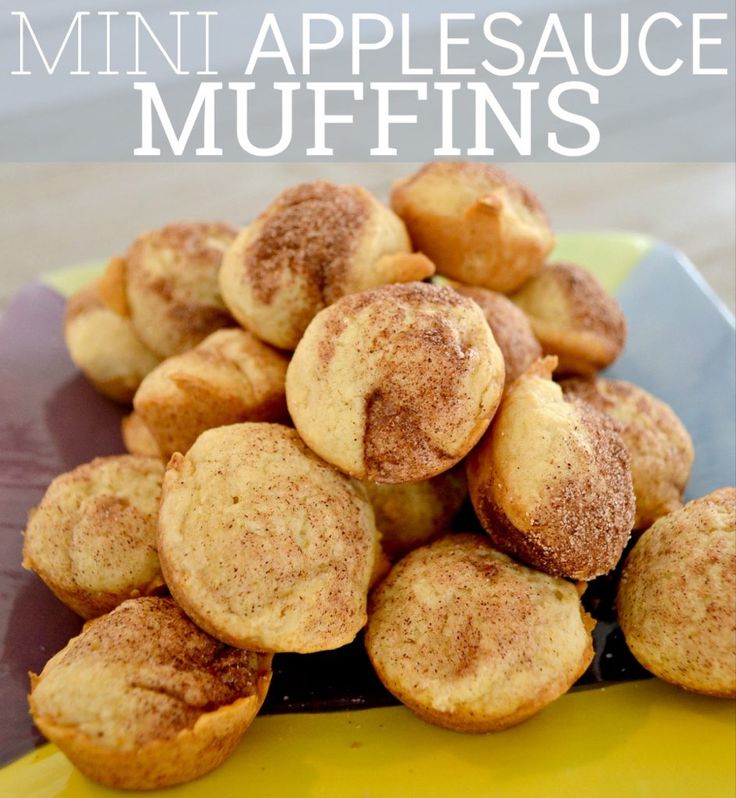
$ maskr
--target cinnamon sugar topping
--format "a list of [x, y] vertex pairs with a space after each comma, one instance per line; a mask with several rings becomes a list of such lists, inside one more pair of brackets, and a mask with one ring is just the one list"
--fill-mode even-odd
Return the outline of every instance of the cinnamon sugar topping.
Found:
[[293, 187], [282, 194], [275, 207], [270, 208], [262, 217], [264, 223], [255, 242], [245, 251], [244, 264], [256, 298], [265, 303], [271, 302], [277, 290], [296, 274], [307, 279], [326, 304], [334, 300], [332, 285], [339, 285], [361, 232], [361, 226], [368, 217], [370, 206], [362, 191], [352, 186], [339, 186], [324, 180]]

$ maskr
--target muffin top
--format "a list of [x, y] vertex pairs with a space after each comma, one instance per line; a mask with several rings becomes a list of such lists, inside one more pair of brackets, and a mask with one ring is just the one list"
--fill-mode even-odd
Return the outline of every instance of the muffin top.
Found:
[[459, 465], [428, 480], [404, 483], [363, 483], [374, 510], [382, 548], [391, 559], [396, 559], [412, 549], [429, 542], [448, 530], [452, 521], [467, 497], [467, 487], [463, 464]]
[[481, 522], [498, 547], [549, 573], [585, 580], [612, 570], [623, 552], [633, 525], [635, 504], [629, 458], [615, 421], [581, 400], [565, 401], [561, 388], [550, 379], [556, 359], [547, 357], [527, 370], [507, 391], [489, 432], [468, 459], [468, 476], [471, 499]]
[[611, 364], [623, 350], [627, 333], [626, 320], [618, 303], [605, 289], [592, 273], [572, 262], [547, 263], [542, 270], [510, 297], [528, 317], [535, 335], [539, 340], [545, 353], [558, 356], [558, 373], [590, 375]]
[[35, 570], [61, 599], [83, 617], [93, 617], [111, 609], [134, 591], [147, 592], [162, 584], [156, 548], [156, 520], [164, 468], [159, 459], [125, 455], [98, 458], [58, 477], [51, 483], [39, 506], [32, 511], [24, 535], [24, 566]]
[[148, 597], [125, 601], [110, 613], [90, 623], [47, 663], [40, 676], [34, 679], [30, 699], [33, 713], [57, 725], [74, 727], [100, 744], [122, 750], [130, 750], [154, 741], [173, 737], [183, 729], [191, 728], [202, 715], [246, 697], [254, 696], [263, 689], [260, 682], [270, 674], [270, 655], [231, 648], [212, 638], [194, 625], [171, 598]]
[[[398, 181], [394, 189], [394, 196], [399, 197], [403, 191], [418, 190], [411, 194], [411, 201], [419, 206], [436, 207], [447, 215], [460, 215], [481, 198], [493, 192], [505, 193], [528, 212], [546, 220], [542, 206], [535, 194], [511, 175], [495, 165], [470, 161], [433, 161], [422, 166], [418, 171], [406, 178]], [[441, 195], [443, 201], [439, 204], [437, 195]]]
[[494, 549], [488, 540], [478, 535], [449, 535], [402, 558], [371, 596], [366, 642], [368, 653], [384, 684], [402, 701], [429, 719], [458, 729], [473, 730], [500, 728], [522, 719], [567, 690], [586, 667], [592, 656], [589, 619], [584, 614], [574, 584], [528, 568]]
[[164, 459], [161, 451], [153, 435], [139, 414], [134, 411], [121, 419], [121, 432], [125, 448], [131, 454], [146, 457], [154, 457], [158, 459]]
[[146, 347], [138, 335], [129, 317], [122, 315], [108, 305], [101, 295], [99, 282], [83, 288], [70, 297], [66, 309], [64, 323], [64, 337], [71, 359], [100, 392], [117, 401], [129, 403], [141, 381], [160, 361], [159, 357]]
[[198, 625], [225, 642], [259, 650], [305, 652], [335, 648], [351, 641], [365, 622], [367, 592], [377, 550], [377, 538], [372, 510], [362, 487], [345, 477], [308, 450], [294, 430], [277, 424], [247, 423], [216, 428], [203, 433], [185, 456], [174, 454], [166, 471], [159, 520], [159, 550], [166, 581], [174, 597]]
[[736, 691], [736, 488], [724, 488], [687, 504], [682, 508], [657, 520], [639, 539], [627, 558], [617, 596], [618, 617], [627, 643], [639, 662], [658, 676], [687, 689], [708, 694], [735, 697]]
[[542, 349], [533, 332], [527, 316], [504, 295], [478, 286], [471, 286], [456, 282], [451, 282], [453, 289], [476, 302], [483, 312], [503, 355], [506, 369], [506, 385], [510, 384], [542, 355]]
[[233, 323], [219, 293], [218, 276], [224, 252], [237, 233], [227, 224], [190, 222], [174, 224], [141, 235], [130, 247], [125, 257], [125, 275], [127, 298], [134, 327], [145, 344], [162, 358], [178, 354], [190, 349], [216, 329]]
[[285, 384], [287, 358], [251, 333], [239, 328], [216, 330], [191, 350], [165, 360], [143, 380], [133, 400], [134, 408], [150, 432], [163, 456], [167, 458], [176, 451], [186, 452], [200, 434], [210, 428], [243, 421], [278, 421], [286, 417]]
[[392, 285], [345, 297], [321, 312], [309, 326], [290, 363], [286, 381], [288, 409], [302, 438], [317, 454], [352, 476], [377, 482], [408, 482], [428, 478], [455, 465], [483, 434], [498, 404], [504, 383], [503, 357], [478, 306], [450, 289], [419, 283]]
[[431, 162], [412, 175], [396, 183], [391, 193], [391, 205], [405, 223], [415, 246], [434, 262], [439, 273], [466, 283], [506, 293], [514, 290], [539, 271], [554, 243], [554, 236], [540, 203], [531, 191], [500, 169], [490, 164], [454, 162]]
[[421, 279], [432, 274], [435, 268], [424, 256], [412, 254], [408, 235], [400, 219], [362, 187], [318, 181], [297, 185], [282, 192], [261, 215], [242, 231], [227, 252], [220, 277], [220, 286], [226, 303], [237, 320], [264, 340], [281, 348], [293, 351], [314, 314], [343, 296], [387, 283]]
[[581, 398], [611, 416], [618, 422], [621, 435], [630, 456], [634, 490], [636, 497], [636, 516], [634, 525], [635, 529], [645, 529], [660, 517], [681, 507], [683, 491], [689, 479], [694, 457], [693, 445], [688, 432], [672, 408], [643, 389], [628, 382], [601, 378], [593, 379], [572, 378], [561, 383], [565, 396]]

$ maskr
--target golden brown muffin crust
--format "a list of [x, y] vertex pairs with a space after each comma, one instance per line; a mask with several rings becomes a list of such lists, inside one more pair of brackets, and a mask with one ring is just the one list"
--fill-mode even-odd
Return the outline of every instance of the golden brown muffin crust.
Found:
[[40, 505], [31, 512], [24, 536], [23, 566], [37, 572], [61, 601], [83, 617], [90, 618], [109, 611], [125, 599], [158, 591], [163, 585], [156, 550], [156, 520], [164, 465], [157, 459], [121, 455], [96, 459], [56, 478], [48, 488]]
[[424, 481], [394, 484], [364, 483], [376, 517], [376, 524], [381, 536], [381, 546], [391, 559], [396, 559], [412, 549], [430, 542], [448, 530], [453, 519], [467, 497], [467, 486], [464, 473], [464, 466], [461, 464], [448, 471]]
[[504, 371], [502, 356], [477, 304], [446, 288], [419, 283], [387, 286], [343, 298], [317, 315], [297, 349], [287, 372], [287, 400], [292, 418], [307, 444], [323, 457], [354, 477], [380, 482], [406, 482], [428, 478], [454, 465], [480, 437], [497, 406], [502, 388]]
[[141, 235], [131, 246], [126, 255], [127, 294], [133, 322], [142, 340], [162, 357], [178, 354], [191, 348], [215, 330], [232, 324], [232, 319], [219, 294], [217, 279], [225, 248], [236, 235], [236, 230], [225, 223], [176, 223]]
[[561, 383], [565, 395], [578, 397], [608, 414], [618, 422], [622, 437], [630, 455], [636, 503], [635, 529], [647, 528], [658, 518], [682, 507], [682, 494], [689, 478], [694, 456], [692, 442], [685, 427], [671, 408], [638, 386], [621, 380], [572, 378]]
[[60, 748], [85, 775], [108, 786], [136, 789], [162, 787], [193, 779], [217, 766], [230, 754], [262, 704], [270, 681], [271, 655], [229, 648], [196, 628], [170, 598], [144, 598], [125, 602], [112, 612], [86, 625], [84, 631], [48, 662], [40, 676], [31, 675], [30, 707], [34, 720], [45, 735]]
[[736, 539], [736, 488], [722, 488], [700, 499], [689, 502], [682, 508], [659, 519], [643, 533], [629, 554], [622, 575], [617, 598], [618, 618], [627, 643], [637, 660], [655, 675], [686, 689], [713, 696], [736, 697]]
[[510, 384], [542, 355], [542, 349], [533, 332], [527, 316], [504, 295], [478, 286], [472, 286], [450, 280], [451, 287], [460, 294], [473, 300], [480, 306], [493, 333], [496, 341], [503, 355], [506, 368], [506, 385]]
[[500, 506], [481, 494], [478, 507], [492, 539], [502, 549], [548, 573], [568, 575], [582, 579], [589, 578], [601, 568], [601, 561], [615, 566], [629, 537], [628, 530], [619, 534], [601, 534], [601, 530], [622, 529], [621, 519], [629, 516], [631, 508], [630, 481], [628, 473], [629, 458], [619, 440], [617, 424], [579, 402], [577, 408], [591, 445], [602, 465], [601, 476], [611, 490], [606, 502], [599, 501], [591, 476], [577, 474], [567, 478], [562, 470], [550, 478], [554, 484], [546, 494], [546, 500], [528, 519], [529, 528], [521, 532], [512, 524]]
[[174, 454], [167, 469], [159, 517], [159, 553], [169, 589], [190, 617], [213, 635], [232, 644], [261, 650], [305, 652], [335, 648], [351, 641], [365, 622], [367, 591], [378, 547], [373, 512], [363, 489], [314, 455], [292, 429], [276, 424], [245, 423], [206, 431], [184, 457]]
[[[634, 498], [628, 454], [615, 421], [581, 400], [564, 401], [560, 387], [550, 381], [555, 358], [543, 358], [523, 374], [507, 391], [489, 432], [468, 458], [468, 476], [471, 499], [481, 522], [497, 546], [551, 574], [586, 580], [607, 572], [615, 566], [630, 535], [634, 517]], [[529, 430], [535, 430], [534, 438], [529, 438]]]
[[554, 269], [554, 277], [561, 289], [569, 299], [569, 307], [572, 320], [582, 328], [598, 332], [617, 344], [622, 348], [625, 341], [626, 331], [625, 320], [618, 310], [614, 300], [605, 292], [600, 290], [600, 286], [591, 273], [581, 267], [569, 262], [557, 262], [548, 266]]
[[433, 260], [439, 273], [466, 283], [504, 292], [513, 291], [540, 269], [555, 240], [545, 214], [533, 194], [499, 169], [490, 165], [456, 162], [430, 162], [412, 176], [396, 183], [391, 194], [391, 206], [405, 222], [415, 246]]
[[624, 349], [627, 333], [626, 320], [618, 303], [591, 273], [571, 262], [547, 263], [542, 270], [511, 296], [514, 303], [526, 313], [534, 333], [541, 343], [544, 353], [558, 357], [558, 373], [590, 375], [612, 363]]
[[134, 411], [121, 419], [121, 433], [126, 450], [133, 455], [163, 459], [162, 453], [155, 439], [141, 417]]
[[279, 197], [278, 213], [262, 215], [265, 221], [258, 237], [244, 253], [243, 263], [256, 295], [261, 302], [271, 303], [275, 291], [291, 273], [304, 274], [319, 296], [319, 304], [329, 304], [341, 295], [334, 296], [334, 288], [342, 282], [348, 261], [356, 246], [361, 233], [361, 227], [368, 215], [370, 207], [366, 197], [351, 186], [339, 186], [322, 180], [313, 183], [301, 184], [287, 190]]
[[536, 194], [523, 184], [513, 178], [501, 169], [491, 164], [482, 164], [475, 162], [463, 162], [463, 170], [474, 171], [479, 169], [495, 183], [503, 186], [512, 194], [516, 196], [527, 209], [547, 222], [548, 217]]
[[285, 378], [288, 361], [284, 355], [261, 341], [250, 332], [239, 329], [223, 329], [212, 333], [192, 350], [165, 360], [144, 379], [134, 398], [135, 411], [150, 432], [163, 456], [168, 459], [174, 452], [186, 452], [202, 432], [212, 428], [245, 421], [280, 421], [286, 417]]
[[110, 308], [101, 295], [99, 281], [83, 288], [70, 297], [67, 303], [64, 320], [64, 338], [71, 359], [98, 391], [116, 401], [126, 403], [130, 402], [143, 377], [157, 365], [159, 358], [143, 344], [129, 319]]
[[583, 611], [574, 585], [522, 566], [494, 549], [481, 535], [450, 535], [430, 545], [415, 550], [399, 562], [371, 596], [366, 641], [369, 656], [384, 685], [416, 714], [431, 722], [460, 731], [484, 732], [504, 728], [523, 720], [566, 691], [585, 669], [592, 658], [591, 621]]
[[420, 280], [434, 273], [434, 265], [423, 255], [411, 252], [410, 241], [403, 222], [362, 187], [318, 181], [295, 186], [284, 191], [252, 223], [242, 230], [226, 254], [220, 276], [220, 285], [225, 302], [241, 325], [279, 348], [293, 350], [313, 317], [322, 309], [342, 296], [389, 283]]
[[[49, 671], [58, 668], [83, 671], [86, 665], [94, 663], [95, 673], [99, 673], [97, 662], [124, 671], [127, 711], [116, 718], [115, 734], [119, 735], [131, 746], [143, 745], [154, 740], [172, 737], [185, 728], [192, 727], [200, 715], [257, 692], [259, 682], [270, 670], [270, 655], [230, 647], [212, 638], [194, 625], [171, 598], [148, 597], [126, 601], [109, 614], [87, 625], [81, 635], [55, 657]], [[43, 699], [59, 701], [60, 697], [37, 692], [34, 697], [37, 711], [44, 715]], [[111, 740], [103, 717], [98, 721], [104, 738]], [[67, 712], [72, 716], [76, 707], [66, 705]]]
[[108, 262], [106, 269], [97, 283], [101, 299], [107, 307], [122, 316], [130, 317], [130, 307], [127, 296], [127, 265], [125, 259], [120, 257], [112, 257]]
[[457, 161], [447, 162], [437, 161], [428, 163], [400, 184], [407, 186], [420, 181], [427, 173], [444, 172], [454, 175], [460, 175], [479, 185], [485, 185], [490, 184], [497, 187], [503, 187], [528, 209], [547, 221], [547, 216], [535, 193], [512, 177], [509, 173], [494, 165], [470, 161]]

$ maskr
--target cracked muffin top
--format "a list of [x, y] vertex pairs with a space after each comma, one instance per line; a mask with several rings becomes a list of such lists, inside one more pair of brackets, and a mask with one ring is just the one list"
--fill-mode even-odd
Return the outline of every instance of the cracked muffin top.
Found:
[[48, 662], [39, 677], [34, 678], [30, 701], [34, 717], [42, 717], [58, 725], [71, 726], [101, 744], [123, 750], [137, 748], [153, 741], [174, 737], [181, 730], [193, 727], [199, 717], [262, 690], [262, 682], [270, 677], [270, 655], [232, 648], [217, 641], [195, 626], [172, 599], [152, 597], [126, 601], [109, 614], [88, 624], [82, 632]]

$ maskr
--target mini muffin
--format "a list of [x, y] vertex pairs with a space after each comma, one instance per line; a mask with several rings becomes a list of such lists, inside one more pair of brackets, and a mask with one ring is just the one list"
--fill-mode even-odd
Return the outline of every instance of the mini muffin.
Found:
[[724, 488], [687, 504], [683, 508], [659, 519], [641, 536], [629, 554], [624, 568], [617, 598], [618, 619], [629, 648], [640, 663], [658, 677], [689, 690], [715, 696], [736, 697], [736, 488]]
[[159, 520], [159, 550], [166, 581], [173, 595], [194, 622], [214, 636], [232, 645], [266, 651], [309, 652], [336, 648], [351, 642], [366, 620], [366, 600], [378, 547], [373, 512], [362, 487], [348, 479], [310, 452], [294, 430], [278, 424], [247, 423], [210, 430], [201, 435], [185, 456], [174, 454], [166, 471]]
[[581, 400], [565, 401], [561, 387], [551, 380], [556, 358], [547, 357], [535, 364], [509, 387], [488, 433], [468, 459], [467, 470], [470, 495], [479, 520], [499, 548], [547, 573], [585, 581], [611, 571], [620, 559], [633, 527], [635, 502], [628, 454], [615, 421]]
[[124, 260], [125, 284], [132, 322], [141, 340], [163, 359], [189, 350], [217, 329], [233, 323], [219, 293], [218, 276], [224, 252], [236, 235], [236, 231], [228, 225], [216, 223], [180, 223], [142, 234], [128, 250]]
[[392, 208], [405, 222], [415, 246], [435, 263], [438, 272], [467, 284], [476, 285], [505, 293], [513, 291], [540, 270], [554, 243], [554, 237], [541, 205], [531, 192], [497, 167], [482, 163], [434, 162], [426, 165], [415, 174], [395, 184], [391, 197]]
[[97, 284], [93, 284], [80, 290], [69, 299], [64, 320], [64, 337], [71, 359], [98, 391], [116, 401], [130, 402], [141, 381], [159, 362], [159, 358], [145, 346], [137, 334], [129, 318], [119, 314], [104, 303]]
[[288, 362], [284, 356], [246, 331], [234, 328], [216, 331], [189, 352], [167, 359], [151, 372], [142, 383], [134, 398], [135, 411], [153, 438], [161, 454], [167, 459], [175, 451], [186, 452], [202, 432], [211, 428], [243, 421], [275, 421], [283, 419], [286, 414], [284, 381]]
[[225, 302], [238, 322], [264, 340], [280, 348], [293, 350], [313, 317], [323, 308], [344, 296], [388, 283], [420, 280], [434, 273], [434, 266], [425, 256], [411, 253], [410, 241], [402, 221], [361, 187], [320, 181], [298, 185], [286, 190], [252, 223], [242, 230], [226, 254], [220, 277], [220, 286]]
[[410, 482], [424, 480], [450, 468], [464, 457], [485, 431], [498, 405], [504, 384], [504, 359], [478, 305], [448, 288], [415, 283], [407, 285], [392, 285], [345, 297], [319, 313], [310, 325], [295, 352], [287, 373], [287, 402], [292, 419], [305, 442], [324, 459], [358, 479], [379, 482]]
[[575, 378], [563, 381], [562, 385], [565, 395], [579, 397], [607, 413], [619, 422], [621, 434], [630, 456], [636, 507], [635, 529], [645, 529], [660, 517], [681, 508], [682, 496], [691, 472], [694, 456], [692, 441], [685, 427], [671, 408], [641, 388], [627, 382], [600, 378], [593, 380]]
[[467, 487], [463, 466], [458, 466], [428, 480], [396, 484], [364, 483], [375, 513], [376, 525], [381, 535], [381, 545], [390, 559], [397, 559], [409, 551], [433, 540], [449, 530], [450, 524], [467, 497]]
[[451, 288], [476, 302], [481, 308], [492, 331], [504, 358], [506, 370], [506, 384], [508, 385], [535, 362], [542, 354], [542, 349], [533, 332], [529, 321], [524, 313], [502, 294], [481, 287], [466, 285], [452, 281]]
[[131, 454], [146, 457], [162, 458], [162, 453], [154, 437], [139, 415], [134, 411], [121, 419], [121, 432], [125, 448]]
[[271, 678], [271, 655], [231, 648], [215, 640], [196, 627], [171, 599], [151, 597], [126, 601], [110, 613], [89, 624], [47, 663], [39, 677], [32, 674], [29, 701], [34, 721], [45, 736], [58, 746], [84, 775], [107, 786], [128, 789], [153, 789], [190, 781], [217, 767], [231, 754], [263, 703]]
[[544, 269], [510, 298], [529, 318], [533, 332], [541, 344], [545, 354], [555, 355], [559, 359], [558, 372], [564, 374], [592, 375], [611, 364], [622, 352], [626, 339], [626, 322], [619, 304], [589, 271], [570, 263], [547, 264]]
[[503, 729], [527, 719], [568, 690], [589, 665], [593, 655], [591, 633], [593, 622], [584, 612], [574, 584], [527, 568], [494, 549], [486, 539], [475, 535], [451, 535], [407, 555], [371, 595], [365, 643], [371, 661], [385, 687], [422, 719], [444, 727], [465, 732], [485, 732]]
[[49, 486], [39, 506], [31, 511], [24, 535], [23, 566], [36, 572], [61, 601], [84, 618], [92, 618], [109, 611], [128, 598], [151, 594], [163, 587], [156, 547], [156, 522], [164, 467], [159, 460], [128, 455], [97, 458], [57, 477]]

